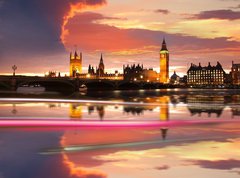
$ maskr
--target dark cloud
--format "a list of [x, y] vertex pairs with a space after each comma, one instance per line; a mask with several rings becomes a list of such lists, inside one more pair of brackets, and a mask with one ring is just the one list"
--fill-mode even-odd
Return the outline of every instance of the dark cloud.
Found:
[[161, 166], [155, 167], [155, 169], [160, 170], [166, 170], [170, 168], [168, 165], [163, 165]]
[[240, 3], [239, 5], [232, 7], [229, 8], [233, 9], [240, 9]]
[[236, 20], [240, 19], [240, 11], [224, 10], [213, 10], [209, 11], [203, 11], [198, 14], [191, 15], [189, 18], [190, 19], [215, 19], [232, 20]]
[[227, 170], [233, 169], [236, 168], [240, 168], [240, 160], [230, 159], [228, 160], [223, 160], [213, 161], [203, 160], [199, 160], [192, 162], [196, 165], [198, 165], [204, 168], [214, 169]]
[[[56, 62], [52, 56], [66, 53], [65, 49], [60, 39], [62, 22], [64, 15], [70, 10], [70, 3], [75, 3], [82, 2], [89, 5], [94, 5], [105, 2], [105, 0], [31, 0], [6, 0], [4, 1], [0, 0], [0, 48], [0, 72], [6, 72], [6, 68], [8, 68], [15, 63], [19, 65], [21, 64], [25, 69], [30, 65], [35, 66], [41, 63], [46, 66], [52, 65]], [[58, 63], [63, 63], [64, 61], [58, 58]], [[33, 61], [34, 58], [39, 60]], [[51, 55], [51, 59], [47, 57]]]
[[170, 11], [166, 9], [158, 9], [154, 11], [156, 13], [160, 13], [166, 15], [170, 13]]
[[95, 5], [99, 3], [105, 2], [105, 0], [42, 0], [9, 0], [5, 1], [1, 9], [0, 16], [1, 21], [0, 22], [1, 29], [0, 30], [1, 41], [0, 48], [4, 49], [5, 53], [9, 54], [9, 52], [13, 53], [18, 51], [20, 55], [22, 54], [31, 53], [29, 54], [49, 53], [64, 51], [64, 48], [60, 40], [61, 28], [63, 21], [64, 16], [70, 8], [70, 3], [74, 3], [83, 2], [89, 5]]

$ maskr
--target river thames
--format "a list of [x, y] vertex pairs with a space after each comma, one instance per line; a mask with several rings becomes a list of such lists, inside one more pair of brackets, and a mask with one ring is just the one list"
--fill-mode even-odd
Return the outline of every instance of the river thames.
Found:
[[23, 95], [8, 93], [1, 94], [0, 103], [0, 146], [0, 178], [12, 178], [23, 177], [27, 178], [40, 177], [50, 178], [54, 177], [63, 178], [154, 178], [163, 177], [167, 178], [184, 177], [193, 177], [200, 178], [204, 177], [235, 178], [240, 176], [240, 90], [212, 89], [159, 89], [157, 90], [101, 91], [77, 93], [67, 96], [63, 96], [56, 93]]

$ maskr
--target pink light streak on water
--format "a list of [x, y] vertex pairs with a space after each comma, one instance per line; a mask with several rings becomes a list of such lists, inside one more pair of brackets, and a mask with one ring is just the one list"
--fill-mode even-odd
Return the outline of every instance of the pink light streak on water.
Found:
[[168, 121], [164, 122], [160, 121], [76, 121], [48, 120], [6, 120], [4, 119], [0, 121], [0, 127], [174, 127], [190, 125], [201, 124], [210, 124], [214, 123], [214, 124], [230, 122], [240, 122], [240, 121], [236, 120], [219, 120], [215, 119], [211, 120], [196, 120], [186, 121], [180, 120], [176, 121]]

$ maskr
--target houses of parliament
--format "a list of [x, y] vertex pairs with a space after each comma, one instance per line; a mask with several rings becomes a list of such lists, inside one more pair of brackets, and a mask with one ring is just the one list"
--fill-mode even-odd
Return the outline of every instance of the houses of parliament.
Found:
[[212, 86], [235, 85], [240, 86], [240, 64], [236, 64], [232, 62], [231, 72], [228, 74], [225, 72], [221, 64], [218, 61], [216, 66], [211, 65], [210, 63], [206, 66], [202, 66], [200, 62], [198, 66], [192, 63], [187, 72], [187, 75], [183, 76], [182, 78], [177, 75], [175, 70], [173, 75], [169, 78], [169, 53], [165, 39], [163, 39], [161, 48], [159, 52], [159, 65], [160, 71], [159, 73], [151, 68], [144, 68], [143, 64], [131, 64], [123, 65], [123, 72], [119, 73], [117, 70], [113, 73], [109, 73], [105, 72], [105, 66], [103, 57], [102, 53], [101, 55], [98, 66], [94, 67], [93, 65], [89, 64], [87, 73], [82, 73], [82, 62], [83, 60], [82, 53], [78, 54], [77, 52], [73, 53], [70, 53], [70, 77], [74, 78], [89, 79], [98, 79], [117, 80], [121, 80], [133, 82], [151, 82], [158, 83], [175, 85], [179, 85], [200, 86]]
[[103, 57], [102, 53], [101, 55], [98, 66], [94, 67], [93, 65], [89, 64], [87, 73], [83, 73], [82, 70], [82, 64], [83, 60], [82, 53], [79, 54], [75, 51], [74, 53], [70, 52], [70, 77], [76, 78], [87, 79], [99, 79], [120, 80], [135, 81], [135, 82], [139, 81], [139, 82], [143, 81], [144, 82], [153, 82], [168, 83], [169, 79], [169, 52], [166, 44], [165, 39], [163, 39], [162, 46], [160, 52], [159, 61], [160, 59], [160, 73], [157, 72], [152, 69], [154, 68], [144, 68], [142, 64], [123, 65], [123, 73], [118, 73], [120, 72], [116, 70], [114, 73], [109, 73], [105, 72], [105, 66]]

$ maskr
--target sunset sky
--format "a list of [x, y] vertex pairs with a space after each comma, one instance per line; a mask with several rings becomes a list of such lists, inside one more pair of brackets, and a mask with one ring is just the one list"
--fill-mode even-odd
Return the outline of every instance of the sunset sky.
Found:
[[11, 65], [18, 65], [17, 74], [44, 75], [48, 70], [59, 71], [63, 73], [69, 73], [69, 52], [75, 50], [75, 48], [83, 53], [83, 71], [85, 73], [89, 64], [97, 66], [102, 52], [107, 73], [119, 69], [121, 73], [123, 64], [143, 63], [146, 68], [152, 67], [159, 72], [159, 51], [161, 47], [162, 39], [165, 38], [170, 52], [170, 76], [175, 69], [177, 73], [181, 75], [185, 74], [191, 62], [198, 64], [200, 61], [204, 67], [209, 62], [215, 66], [218, 60], [223, 66], [226, 71], [230, 70], [232, 60], [240, 64], [240, 0], [204, 0], [200, 1], [192, 0], [130, 0], [126, 1], [120, 0], [0, 0], [0, 74], [8, 74], [12, 73]]

